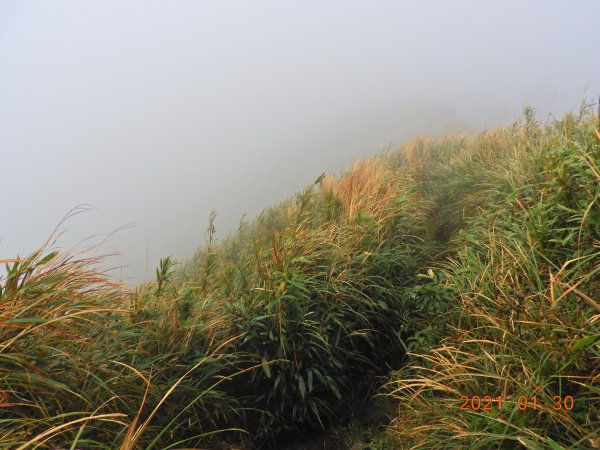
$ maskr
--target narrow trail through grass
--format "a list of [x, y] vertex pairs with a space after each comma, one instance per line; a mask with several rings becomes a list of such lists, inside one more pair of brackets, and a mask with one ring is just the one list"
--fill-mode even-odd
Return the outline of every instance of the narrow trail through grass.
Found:
[[[237, 233], [217, 242], [212, 215], [204, 244], [188, 262], [162, 259], [154, 280], [129, 291], [98, 270], [96, 257], [61, 254], [46, 246], [28, 257], [3, 260], [8, 270], [0, 282], [0, 448], [119, 448], [123, 449], [212, 448], [334, 448], [528, 449], [599, 448], [600, 284], [600, 140], [595, 117], [587, 111], [541, 124], [528, 108], [523, 118], [512, 126], [475, 135], [459, 134], [436, 140], [416, 139], [398, 150], [359, 162], [341, 176], [323, 175], [301, 193], [264, 212], [252, 222], [242, 222]], [[529, 400], [524, 409], [519, 397]]]

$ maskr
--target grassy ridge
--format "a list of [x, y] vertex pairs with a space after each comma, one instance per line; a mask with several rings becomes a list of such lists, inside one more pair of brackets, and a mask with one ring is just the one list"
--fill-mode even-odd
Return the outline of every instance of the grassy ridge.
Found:
[[[600, 419], [598, 326], [600, 289], [600, 206], [599, 135], [592, 121], [573, 117], [541, 127], [530, 117], [521, 128], [488, 133], [470, 142], [458, 159], [442, 160], [442, 172], [452, 180], [449, 192], [437, 194], [452, 199], [441, 214], [444, 218], [465, 211], [451, 223], [464, 222], [451, 244], [455, 251], [443, 265], [447, 280], [444, 288], [455, 291], [455, 298], [447, 314], [451, 329], [440, 343], [434, 342], [427, 350], [413, 356], [411, 368], [403, 368], [389, 385], [399, 402], [398, 416], [390, 426], [399, 447], [440, 448], [595, 448], [599, 446]], [[486, 396], [505, 398], [500, 411], [494, 403], [491, 411], [459, 409], [459, 397]], [[520, 411], [516, 403], [519, 396], [537, 397], [537, 408]], [[575, 408], [556, 410], [555, 396], [575, 397]]]
[[225, 286], [222, 299], [231, 305], [229, 312], [236, 331], [244, 336], [235, 344], [239, 351], [256, 354], [260, 361], [275, 361], [248, 374], [247, 381], [236, 384], [242, 389], [236, 394], [248, 396], [248, 403], [266, 412], [251, 424], [255, 437], [267, 437], [306, 426], [328, 425], [332, 414], [339, 416], [342, 406], [377, 374], [382, 374], [389, 364], [398, 366], [404, 354], [401, 329], [408, 309], [402, 294], [403, 288], [414, 283], [417, 268], [426, 260], [423, 232], [426, 214], [426, 203], [420, 198], [413, 181], [402, 172], [393, 170], [385, 159], [361, 162], [342, 178], [327, 177], [280, 209], [277, 225], [273, 226], [270, 218], [258, 225], [251, 235], [252, 250], [236, 258], [223, 281], [218, 285]]
[[[27, 258], [7, 262], [7, 275], [0, 283], [0, 445], [11, 448], [43, 446], [83, 448], [281, 447], [284, 436], [335, 425], [363, 406], [358, 399], [370, 396], [378, 378], [388, 375], [388, 384], [380, 391], [399, 405], [385, 434], [372, 443], [373, 448], [598, 448], [598, 344], [600, 225], [600, 140], [591, 115], [570, 116], [541, 126], [528, 109], [523, 120], [513, 126], [476, 135], [457, 135], [438, 140], [417, 139], [398, 151], [360, 162], [340, 177], [323, 176], [301, 194], [265, 212], [252, 223], [242, 223], [237, 233], [216, 245], [211, 217], [205, 245], [190, 262], [176, 266], [169, 257], [162, 261], [154, 281], [129, 292], [94, 269], [94, 258], [64, 256], [43, 249]], [[461, 396], [504, 396], [504, 407], [490, 411], [459, 410]], [[576, 404], [572, 411], [552, 409], [554, 395], [573, 395]], [[538, 409], [519, 411], [514, 400], [521, 395], [538, 398]]]
[[[113, 283], [103, 274], [94, 269], [97, 258], [73, 257], [52, 252], [45, 254], [41, 250], [26, 258], [8, 261], [7, 273], [0, 292], [1, 309], [0, 322], [0, 444], [12, 448], [31, 448], [37, 445], [72, 448], [137, 448], [141, 443], [144, 448], [165, 448], [164, 442], [174, 443], [190, 436], [179, 437], [175, 432], [185, 420], [196, 436], [214, 431], [216, 422], [230, 407], [217, 388], [221, 380], [214, 378], [229, 368], [228, 356], [221, 353], [222, 343], [215, 340], [220, 323], [209, 321], [191, 329], [176, 329], [168, 303], [173, 299], [149, 287], [144, 292], [132, 293]], [[193, 353], [185, 351], [190, 342], [199, 345]], [[208, 316], [199, 312], [197, 324]]]

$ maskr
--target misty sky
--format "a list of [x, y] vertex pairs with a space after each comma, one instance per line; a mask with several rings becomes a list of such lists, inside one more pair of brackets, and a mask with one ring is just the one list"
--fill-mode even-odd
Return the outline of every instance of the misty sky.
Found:
[[535, 107], [540, 118], [578, 110], [583, 99], [595, 99], [600, 92], [599, 1], [123, 1], [0, 1], [0, 259], [24, 255], [42, 245], [64, 214], [81, 203], [97, 208], [68, 221], [58, 245], [67, 248], [94, 234], [93, 244], [122, 225], [135, 222], [136, 226], [112, 236], [109, 246], [123, 257], [110, 259], [113, 266], [125, 264], [124, 276], [132, 283], [146, 278], [147, 246], [151, 273], [161, 256], [188, 258], [202, 242], [210, 210], [217, 210], [217, 238], [235, 229], [243, 213], [251, 217], [307, 185], [325, 171], [338, 172], [359, 158], [399, 145], [417, 134], [438, 135], [449, 130], [482, 128], [513, 122], [526, 103]]

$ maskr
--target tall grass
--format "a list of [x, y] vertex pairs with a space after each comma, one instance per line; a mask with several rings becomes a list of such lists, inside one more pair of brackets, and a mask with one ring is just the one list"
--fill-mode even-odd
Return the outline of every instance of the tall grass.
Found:
[[275, 445], [276, 437], [305, 428], [326, 427], [341, 415], [348, 398], [358, 391], [368, 389], [375, 375], [384, 373], [390, 365], [398, 367], [404, 353], [402, 326], [407, 309], [402, 303], [402, 289], [414, 279], [419, 263], [426, 259], [424, 235], [427, 206], [408, 175], [393, 168], [385, 158], [363, 161], [342, 177], [324, 176], [297, 197], [266, 213], [255, 223], [224, 243], [215, 256], [208, 248], [196, 257], [195, 283], [207, 284], [206, 267], [216, 261], [219, 269], [209, 283], [213, 287], [206, 296], [226, 305], [233, 334], [242, 336], [235, 344], [235, 351], [254, 356], [256, 363], [264, 363], [262, 370], [252, 371], [232, 386], [231, 394], [240, 399], [245, 408], [246, 424], [252, 431], [255, 445]]
[[[161, 260], [154, 279], [131, 291], [97, 270], [98, 257], [57, 252], [46, 246], [26, 258], [2, 260], [8, 267], [0, 282], [0, 446], [8, 448], [282, 448], [290, 437], [344, 423], [378, 391], [397, 403], [393, 419], [373, 448], [598, 448], [600, 283], [600, 143], [593, 117], [586, 113], [541, 125], [528, 109], [523, 120], [512, 126], [475, 135], [463, 134], [437, 140], [417, 139], [399, 150], [357, 163], [342, 176], [323, 175], [300, 194], [266, 211], [220, 243], [215, 239], [214, 214], [209, 221], [205, 244], [190, 261], [179, 264], [171, 258]], [[503, 396], [503, 408], [488, 410], [460, 410], [460, 396]], [[555, 395], [575, 398], [573, 410], [553, 409]], [[537, 409], [518, 410], [517, 397], [537, 398]], [[382, 392], [376, 389], [382, 378], [389, 380]]]
[[[459, 158], [446, 161], [440, 171], [451, 178], [452, 211], [463, 211], [451, 224], [461, 221], [465, 224], [455, 236], [451, 245], [457, 250], [445, 265], [446, 287], [457, 294], [444, 320], [452, 325], [447, 337], [427, 351], [412, 356], [412, 365], [402, 370], [388, 386], [399, 401], [398, 415], [389, 428], [400, 448], [598, 448], [600, 425], [598, 322], [600, 289], [600, 203], [600, 142], [591, 117], [572, 117], [541, 127], [530, 117], [522, 126], [481, 136]], [[460, 396], [504, 397], [504, 405], [499, 411], [461, 410]], [[576, 405], [571, 411], [554, 409], [554, 396], [573, 396]], [[537, 407], [520, 411], [515, 403], [519, 396], [537, 397]]]
[[166, 444], [199, 442], [206, 435], [226, 427], [224, 416], [233, 402], [217, 389], [225, 381], [221, 375], [230, 362], [222, 350], [233, 338], [224, 339], [216, 333], [220, 325], [213, 311], [196, 310], [195, 321], [183, 322], [171, 300], [182, 292], [173, 292], [166, 298], [160, 290], [160, 282], [142, 288], [135, 295], [93, 268], [99, 258], [76, 257], [42, 249], [25, 258], [6, 260], [7, 273], [0, 285], [0, 444], [12, 448], [33, 448], [39, 446], [101, 448], [167, 448]]

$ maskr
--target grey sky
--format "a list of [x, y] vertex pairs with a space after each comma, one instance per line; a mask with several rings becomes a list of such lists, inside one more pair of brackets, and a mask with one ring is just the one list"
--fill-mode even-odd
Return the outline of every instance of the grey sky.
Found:
[[512, 121], [528, 103], [542, 116], [578, 109], [581, 101], [600, 94], [600, 60], [597, 21], [600, 16], [600, 1], [183, 1], [118, 1], [0, 1], [0, 178], [3, 196], [0, 205], [0, 259], [23, 255], [41, 245], [63, 215], [77, 204], [88, 203], [98, 208], [69, 221], [60, 244], [67, 248], [89, 235], [106, 234], [126, 223], [138, 222], [136, 227], [116, 234], [109, 243], [124, 256], [111, 262], [129, 266], [124, 275], [135, 281], [145, 278], [147, 242], [151, 271], [161, 256], [187, 257], [202, 243], [210, 209], [216, 209], [218, 237], [234, 229], [243, 213], [252, 217], [265, 207], [286, 198], [325, 171], [340, 171], [356, 159], [402, 143], [415, 134], [438, 134], [451, 129], [479, 129]]

